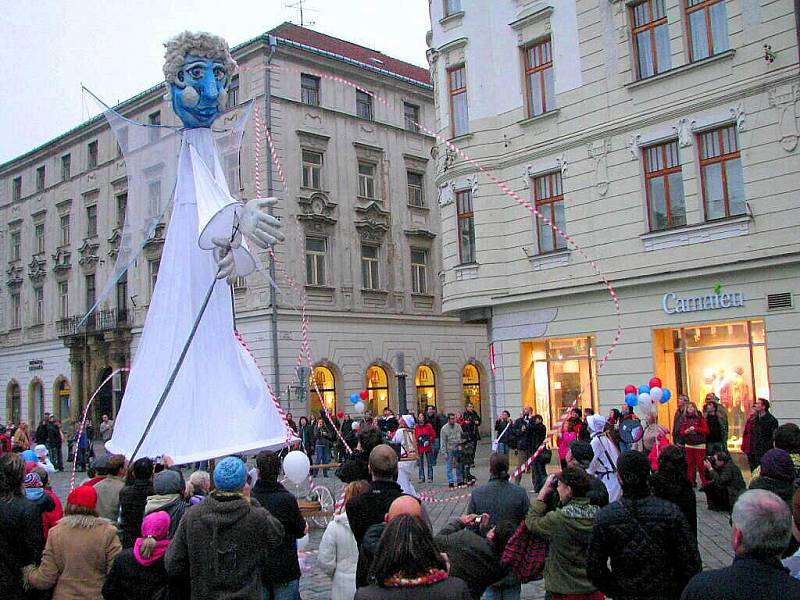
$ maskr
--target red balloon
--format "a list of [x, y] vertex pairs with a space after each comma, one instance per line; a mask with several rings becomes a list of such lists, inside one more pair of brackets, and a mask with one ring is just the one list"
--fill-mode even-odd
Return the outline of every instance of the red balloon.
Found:
[[662, 383], [659, 377], [654, 377], [649, 381], [649, 385], [652, 389], [652, 387], [657, 387], [661, 388], [662, 387]]
[[368, 391], [365, 389], [364, 389], [359, 392], [359, 396], [361, 400], [367, 400], [369, 395]]
[[629, 384], [624, 388], [624, 392], [626, 395], [630, 393], [632, 393], [636, 394], [637, 392], [637, 388], [633, 385]]

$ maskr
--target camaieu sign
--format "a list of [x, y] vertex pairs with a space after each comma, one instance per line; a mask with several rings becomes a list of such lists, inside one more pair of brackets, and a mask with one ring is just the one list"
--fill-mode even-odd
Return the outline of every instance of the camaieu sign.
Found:
[[739, 307], [744, 306], [745, 299], [743, 292], [720, 293], [715, 290], [716, 293], [702, 295], [683, 297], [679, 297], [675, 292], [670, 292], [663, 295], [662, 300], [662, 309], [668, 314], [685, 313]]

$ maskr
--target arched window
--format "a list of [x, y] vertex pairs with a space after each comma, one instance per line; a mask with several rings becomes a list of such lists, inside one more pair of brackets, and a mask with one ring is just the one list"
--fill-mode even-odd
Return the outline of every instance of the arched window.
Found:
[[468, 403], [472, 404], [476, 412], [480, 417], [481, 409], [480, 375], [477, 368], [471, 364], [466, 364], [462, 373], [462, 382], [464, 402], [465, 407]]
[[53, 388], [54, 392], [53, 405], [54, 414], [60, 419], [68, 419], [70, 416], [70, 397], [71, 391], [69, 382], [64, 376], [60, 376], [55, 380]]
[[433, 370], [429, 367], [425, 365], [420, 365], [417, 369], [415, 378], [417, 401], [417, 412], [424, 412], [428, 405], [436, 407], [436, 397], [435, 376]]
[[21, 420], [21, 392], [19, 384], [15, 381], [9, 383], [7, 390], [6, 399], [9, 423], [19, 424]]
[[333, 373], [329, 368], [322, 366], [316, 366], [313, 370], [309, 380], [309, 408], [311, 416], [317, 417], [324, 403], [325, 408], [330, 412], [336, 414], [335, 387], [335, 379]]
[[45, 411], [44, 392], [43, 385], [39, 379], [34, 379], [31, 383], [29, 389], [29, 412], [28, 419], [31, 427], [35, 427], [44, 416]]
[[377, 365], [373, 365], [368, 368], [366, 375], [366, 388], [368, 392], [367, 408], [372, 411], [373, 415], [378, 416], [382, 415], [384, 409], [389, 407], [389, 398], [388, 377], [385, 369]]

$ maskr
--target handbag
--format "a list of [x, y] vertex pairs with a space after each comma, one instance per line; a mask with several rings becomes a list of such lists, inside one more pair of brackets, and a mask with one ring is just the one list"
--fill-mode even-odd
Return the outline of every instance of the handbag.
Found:
[[516, 578], [522, 584], [542, 579], [548, 548], [547, 542], [531, 533], [527, 528], [523, 519], [508, 541], [501, 558], [501, 564], [508, 569]]

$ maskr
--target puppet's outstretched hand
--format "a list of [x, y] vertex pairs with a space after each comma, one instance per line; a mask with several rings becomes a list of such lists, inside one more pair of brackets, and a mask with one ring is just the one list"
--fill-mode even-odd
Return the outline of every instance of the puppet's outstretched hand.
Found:
[[226, 279], [229, 284], [233, 284], [234, 279], [237, 275], [234, 254], [234, 249], [239, 248], [243, 237], [238, 231], [232, 240], [218, 237], [212, 238], [212, 243], [214, 244], [213, 255], [218, 267], [217, 279]]
[[269, 208], [277, 203], [278, 198], [255, 198], [248, 201], [239, 213], [239, 229], [248, 239], [261, 248], [265, 248], [268, 246], [284, 240], [284, 235], [280, 232], [281, 222], [269, 213]]

